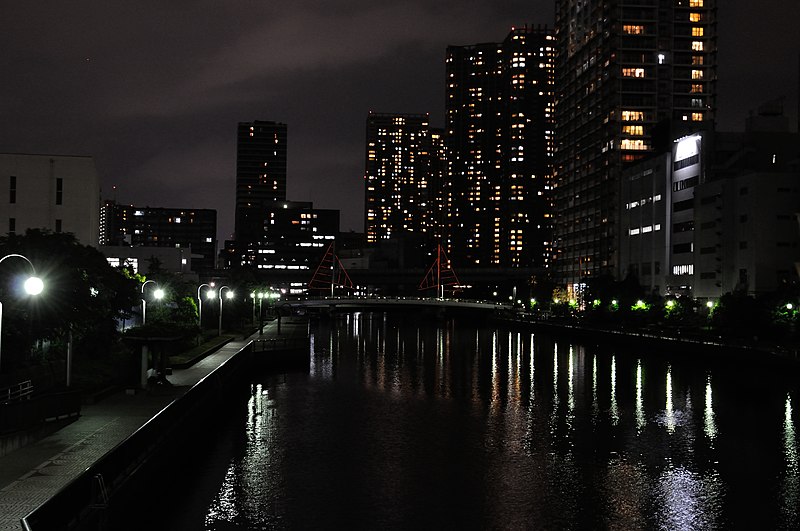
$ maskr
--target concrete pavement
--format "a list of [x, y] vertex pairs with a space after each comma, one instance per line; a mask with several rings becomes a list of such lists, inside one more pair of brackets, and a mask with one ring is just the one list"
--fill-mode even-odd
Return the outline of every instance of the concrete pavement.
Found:
[[[265, 325], [263, 337], [256, 333], [249, 337], [229, 342], [213, 353], [187, 368], [174, 370], [167, 378], [173, 385], [150, 392], [143, 390], [131, 395], [122, 390], [94, 404], [83, 405], [80, 417], [51, 434], [27, 446], [18, 449], [0, 458], [0, 531], [22, 529], [20, 520], [133, 433], [160, 411], [242, 349], [251, 340], [277, 337], [277, 322]], [[283, 318], [280, 337], [297, 336], [307, 333], [306, 321]]]

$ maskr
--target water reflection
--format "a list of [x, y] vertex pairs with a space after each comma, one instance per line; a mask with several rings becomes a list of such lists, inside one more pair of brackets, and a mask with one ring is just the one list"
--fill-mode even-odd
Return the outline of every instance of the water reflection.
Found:
[[612, 424], [616, 426], [619, 422], [619, 411], [617, 402], [616, 379], [617, 381], [616, 368], [616, 356], [612, 356], [611, 361], [611, 401], [610, 412]]
[[713, 407], [712, 394], [711, 377], [708, 376], [706, 385], [705, 394], [704, 425], [704, 431], [706, 436], [713, 442], [717, 435], [716, 421]]
[[[638, 353], [589, 347], [502, 325], [423, 321], [368, 313], [321, 323], [313, 331], [309, 374], [267, 375], [253, 384], [239, 433], [245, 437], [229, 459], [205, 514], [207, 530], [242, 528], [325, 528], [668, 529], [718, 529], [763, 518], [770, 528], [797, 527], [800, 498], [800, 467], [792, 398], [784, 386], [745, 392], [726, 371], [674, 358], [666, 362]], [[692, 397], [703, 397], [702, 415], [692, 413]], [[772, 428], [760, 422], [771, 417]]]
[[637, 433], [641, 433], [646, 424], [644, 411], [643, 392], [643, 376], [641, 359], [637, 359], [636, 378], [636, 387], [635, 410], [636, 423]]
[[598, 365], [597, 356], [592, 356], [592, 418], [595, 423], [598, 419], [599, 409], [598, 396], [597, 392], [598, 378], [597, 369], [598, 371]]
[[720, 521], [721, 496], [722, 492], [719, 475], [713, 471], [704, 476], [683, 466], [669, 466], [660, 475], [657, 495], [658, 499], [658, 520], [662, 529], [713, 529], [719, 527]]
[[795, 432], [795, 425], [792, 415], [791, 395], [787, 394], [784, 409], [783, 434], [783, 448], [786, 467], [782, 488], [781, 497], [782, 515], [791, 528], [800, 525], [800, 507], [797, 506], [800, 499], [800, 464], [798, 460], [798, 445]]
[[673, 405], [673, 399], [672, 378], [671, 367], [668, 367], [666, 375], [666, 392], [665, 415], [665, 422], [668, 433], [674, 433], [676, 425], [676, 420]]

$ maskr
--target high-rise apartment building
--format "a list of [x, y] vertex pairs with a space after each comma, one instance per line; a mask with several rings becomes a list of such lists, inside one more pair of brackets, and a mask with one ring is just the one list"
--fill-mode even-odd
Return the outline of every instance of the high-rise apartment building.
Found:
[[445, 192], [448, 252], [455, 262], [470, 267], [545, 267], [551, 258], [551, 179], [552, 175], [554, 62], [555, 46], [552, 33], [547, 27], [525, 27], [512, 29], [503, 42], [448, 47], [446, 62], [446, 122], [448, 165]]
[[679, 136], [713, 128], [715, 115], [716, 47], [716, 0], [639, 0], [635, 2], [587, 0], [557, 0], [555, 32], [558, 49], [556, 63], [556, 150], [554, 175], [556, 220], [555, 229], [556, 257], [555, 268], [558, 280], [574, 289], [586, 278], [600, 274], [613, 274], [618, 267], [619, 234], [621, 173], [623, 166], [642, 159]]
[[264, 208], [273, 206], [274, 201], [286, 201], [287, 163], [287, 124], [268, 121], [239, 122], [237, 130], [236, 187], [235, 233], [238, 247], [245, 249], [257, 242], [263, 231]]
[[441, 236], [442, 218], [442, 181], [446, 163], [442, 130], [429, 128], [429, 114], [401, 114], [375, 113], [371, 111], [367, 118], [365, 180], [365, 235], [368, 244], [376, 244], [380, 240], [407, 235], [422, 236], [438, 242]]

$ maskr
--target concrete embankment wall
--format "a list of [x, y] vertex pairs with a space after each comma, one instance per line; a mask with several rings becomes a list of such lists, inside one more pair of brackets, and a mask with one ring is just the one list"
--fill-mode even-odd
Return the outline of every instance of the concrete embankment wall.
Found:
[[797, 353], [779, 352], [739, 344], [720, 341], [702, 340], [689, 337], [677, 337], [633, 330], [618, 330], [593, 328], [568, 324], [539, 321], [526, 321], [514, 319], [504, 319], [505, 322], [512, 323], [559, 338], [563, 338], [587, 344], [608, 345], [653, 349], [659, 352], [693, 356], [701, 355], [736, 361], [756, 360], [782, 368], [800, 370], [800, 358]]
[[27, 517], [25, 521], [28, 530], [83, 530], [108, 528], [108, 519], [116, 504], [128, 503], [130, 499], [137, 499], [141, 509], [145, 509], [148, 492], [152, 490], [152, 482], [167, 472], [180, 474], [180, 469], [172, 466], [175, 456], [191, 448], [192, 443], [209, 434], [204, 432], [236, 397], [231, 390], [240, 390], [244, 387], [239, 385], [249, 374], [253, 343], [250, 343], [161, 411], [129, 437], [95, 463]]

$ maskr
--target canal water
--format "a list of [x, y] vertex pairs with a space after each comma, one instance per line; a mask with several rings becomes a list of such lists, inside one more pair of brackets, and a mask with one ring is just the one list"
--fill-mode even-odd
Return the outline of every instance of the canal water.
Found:
[[255, 374], [225, 419], [208, 427], [208, 437], [198, 443], [190, 465], [166, 474], [160, 482], [168, 492], [142, 504], [143, 512], [162, 513], [158, 527], [171, 530], [306, 529], [793, 529], [800, 527], [800, 446], [797, 435], [800, 401], [797, 372], [766, 367], [757, 361], [713, 359], [678, 351], [629, 350], [557, 340], [516, 325], [380, 313], [353, 313], [312, 325], [311, 361], [308, 373]]

